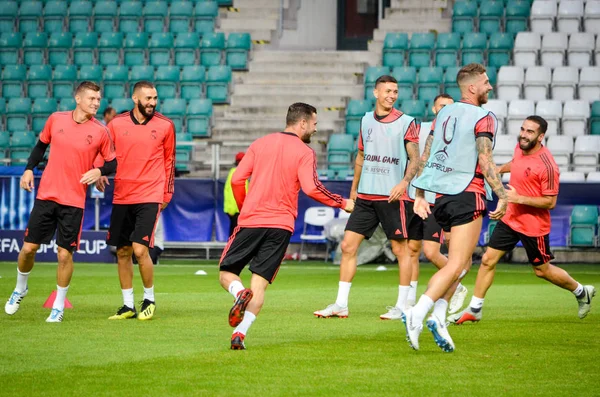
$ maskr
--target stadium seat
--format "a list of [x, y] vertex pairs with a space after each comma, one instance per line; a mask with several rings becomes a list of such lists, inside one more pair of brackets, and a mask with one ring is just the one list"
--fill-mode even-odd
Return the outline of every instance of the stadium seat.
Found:
[[190, 171], [190, 163], [192, 159], [193, 148], [192, 143], [193, 140], [191, 135], [187, 133], [176, 133], [176, 144], [175, 163], [175, 167], [177, 171], [186, 173]]
[[175, 41], [174, 50], [174, 64], [182, 67], [196, 64], [197, 54], [200, 43], [199, 35], [194, 32], [192, 33], [179, 33]]
[[516, 66], [505, 66], [500, 69], [498, 75], [497, 90], [499, 99], [503, 99], [509, 101], [515, 99], [519, 99], [521, 95], [521, 88], [524, 81], [524, 73], [523, 68]]
[[200, 60], [200, 64], [206, 67], [221, 65], [222, 56], [222, 52], [225, 48], [225, 37], [224, 33], [220, 32], [213, 33], [204, 33], [201, 41]]
[[129, 70], [127, 66], [119, 65], [108, 65], [104, 73], [103, 96], [109, 100], [116, 98], [121, 98], [128, 95], [127, 84], [129, 80]]
[[56, 65], [53, 75], [52, 82], [53, 97], [59, 99], [67, 97], [72, 97], [74, 93], [74, 85], [77, 80], [77, 67], [74, 65]]
[[19, 63], [19, 53], [22, 46], [22, 35], [19, 33], [13, 33], [5, 32], [0, 35], [0, 66], [5, 65], [15, 65]]
[[211, 99], [215, 103], [229, 103], [229, 86], [232, 76], [232, 72], [230, 66], [212, 66], [208, 69], [207, 76], [207, 98]]
[[[190, 31], [191, 23], [191, 16], [193, 15], [193, 11], [194, 3], [187, 1], [178, 1], [171, 3], [169, 17], [169, 30], [171, 33], [178, 34], [187, 33]], [[179, 39], [179, 36], [176, 38]]]
[[327, 158], [328, 168], [333, 170], [346, 169], [351, 163], [354, 150], [354, 138], [352, 135], [342, 134], [332, 134], [329, 138], [327, 149]]
[[180, 71], [179, 66], [158, 66], [156, 73], [155, 84], [158, 94], [159, 100], [165, 100], [169, 98], [176, 98], [177, 94], [177, 89], [180, 78]]
[[571, 156], [574, 149], [574, 145], [573, 138], [569, 136], [549, 136], [546, 145], [552, 154], [556, 162], [559, 167], [568, 167], [571, 162]]
[[493, 112], [497, 119], [498, 123], [498, 134], [506, 134], [505, 128], [505, 124], [507, 115], [507, 105], [506, 101], [502, 100], [494, 99], [490, 99], [486, 104], [482, 105], [483, 108], [489, 111]]
[[364, 98], [371, 100], [373, 99], [373, 90], [375, 86], [375, 81], [381, 76], [386, 75], [390, 75], [390, 69], [385, 66], [378, 67], [377, 65], [373, 67], [368, 67], [365, 73], [365, 78], [364, 82], [365, 88], [365, 94]]
[[90, 30], [91, 18], [93, 14], [93, 10], [92, 3], [88, 1], [74, 1], [70, 3], [69, 10], [68, 23], [69, 27], [69, 31], [73, 33], [87, 32]]
[[116, 16], [118, 15], [117, 8], [118, 4], [114, 1], [97, 1], [94, 6], [93, 25], [93, 30], [98, 33], [110, 33], [115, 31], [116, 23]]
[[28, 73], [27, 82], [27, 96], [32, 99], [43, 98], [47, 98], [50, 92], [49, 85], [52, 80], [52, 68], [48, 65], [31, 65]]
[[121, 53], [123, 46], [123, 33], [117, 32], [112, 32], [108, 33], [106, 32], [101, 34], [98, 44], [98, 63], [103, 66], [114, 65], [121, 65]]
[[193, 99], [189, 101], [189, 105], [187, 111], [186, 119], [187, 132], [191, 134], [194, 137], [210, 137], [210, 132], [213, 102], [209, 99]]
[[42, 2], [38, 1], [23, 1], [20, 5], [19, 10], [18, 25], [20, 33], [34, 32], [39, 31], [40, 23], [40, 19], [43, 14], [42, 10], [43, 6]]
[[303, 228], [300, 237], [301, 245], [299, 255], [301, 261], [305, 243], [322, 244], [326, 244], [325, 253], [325, 261], [326, 263], [329, 257], [330, 244], [324, 232], [324, 226], [335, 218], [335, 212], [333, 208], [321, 206], [314, 206], [306, 209], [303, 220]]
[[139, 2], [133, 1], [125, 1], [120, 3], [119, 16], [118, 21], [119, 27], [119, 31], [125, 33], [138, 33], [140, 26], [140, 22], [142, 18], [142, 8]]
[[452, 32], [464, 33], [473, 32], [474, 30], [474, 23], [477, 16], [478, 10], [478, 4], [474, 1], [458, 1], [454, 3], [452, 15]]
[[562, 133], [565, 135], [575, 136], [584, 134], [590, 114], [590, 109], [589, 102], [581, 100], [573, 100], [569, 101], [566, 101], [563, 109], [562, 128]]
[[65, 16], [67, 15], [67, 1], [50, 1], [45, 4], [43, 15], [43, 21], [44, 31], [49, 34], [60, 32], [62, 32], [64, 29]]
[[444, 67], [453, 67], [457, 66], [458, 50], [460, 49], [461, 41], [460, 33], [440, 33], [437, 38], [435, 57], [435, 66]]
[[552, 74], [550, 67], [538, 66], [532, 66], [526, 69], [524, 87], [524, 98], [535, 101], [547, 99], [548, 95], [549, 86]]
[[2, 13], [0, 16], [0, 33], [10, 33], [14, 31], [15, 27], [15, 21], [17, 21], [18, 9], [18, 4], [14, 1], [0, 1], [0, 9], [2, 9]]
[[226, 64], [232, 68], [232, 70], [248, 70], [248, 56], [252, 45], [250, 33], [235, 33], [233, 32], [228, 34], [227, 43], [225, 54], [226, 58]]
[[[406, 114], [413, 117], [419, 121], [421, 121], [425, 119], [427, 111], [426, 104], [424, 100], [404, 100], [400, 106], [400, 110]], [[434, 98], [432, 96], [431, 100]]]
[[21, 130], [17, 131], [14, 131], [11, 137], [10, 144], [10, 156], [12, 165], [25, 165], [27, 162], [32, 148], [35, 144], [35, 134], [30, 131]]
[[507, 134], [514, 136], [520, 134], [520, 129], [525, 118], [535, 113], [535, 109], [534, 102], [530, 100], [517, 100], [519, 99], [510, 101], [508, 108], [507, 123]]
[[563, 101], [572, 100], [575, 96], [576, 88], [579, 77], [578, 69], [574, 67], [556, 67], [552, 75], [552, 97], [557, 100]]
[[27, 98], [10, 98], [7, 104], [6, 126], [7, 130], [12, 132], [17, 131], [21, 131], [28, 130], [28, 117], [31, 111], [31, 99]]
[[570, 183], [578, 183], [585, 182], [585, 173], [581, 171], [569, 171], [561, 173], [560, 178], [560, 182], [563, 183], [563, 182]]
[[487, 0], [482, 2], [479, 8], [479, 31], [488, 34], [496, 33], [501, 31], [501, 21], [504, 14], [504, 2], [500, 0]]
[[137, 65], [131, 67], [131, 71], [130, 80], [136, 82], [141, 80], [154, 81], [154, 68], [149, 65]]
[[594, 49], [594, 34], [590, 33], [571, 33], [569, 40], [569, 46], [567, 54], [569, 65], [575, 67], [586, 67], [591, 65], [593, 51]]
[[405, 53], [407, 52], [409, 44], [408, 35], [404, 33], [395, 32], [397, 33], [387, 33], [384, 40], [383, 51], [383, 65], [389, 67], [404, 66], [405, 62]]
[[115, 98], [110, 102], [110, 106], [115, 109], [116, 113], [119, 114], [125, 111], [129, 111], [133, 109], [134, 105], [133, 100], [130, 98]]
[[[554, 32], [552, 33], [545, 33], [542, 40], [541, 57], [541, 64], [545, 66], [554, 67], [564, 66], [564, 55], [568, 45], [568, 37], [565, 33]], [[541, 1], [543, 0], [536, 0]]]
[[590, 124], [590, 133], [593, 135], [600, 135], [600, 101], [596, 100], [596, 101], [592, 103], [591, 111]]
[[56, 99], [52, 98], [39, 98], [35, 100], [32, 109], [32, 130], [38, 135], [42, 130], [45, 124], [47, 119], [52, 113], [56, 111], [58, 107]]
[[455, 101], [461, 99], [461, 93], [456, 80], [458, 72], [461, 68], [454, 66], [456, 67], [451, 67], [447, 68], [444, 77], [444, 89], [443, 91], [447, 94], [451, 95]]
[[440, 89], [443, 79], [443, 69], [439, 67], [424, 67], [419, 69], [417, 93], [417, 98], [427, 102], [428, 103], [432, 101], [440, 93]]
[[148, 46], [148, 35], [145, 33], [127, 33], [125, 41], [125, 45], [123, 59], [124, 57], [124, 64], [127, 66], [131, 66], [146, 65], [146, 50]]
[[204, 66], [198, 65], [191, 66], [184, 66], [182, 71], [180, 85], [180, 97], [188, 100], [201, 99], [204, 95], [204, 85], [206, 81], [206, 70]]
[[70, 32], [56, 32], [51, 34], [48, 43], [47, 55], [48, 63], [53, 66], [56, 67], [60, 65], [65, 65], [70, 64], [70, 55], [73, 38]]
[[86, 33], [76, 33], [73, 44], [73, 63], [79, 66], [87, 65], [91, 65], [95, 64], [95, 54], [98, 43], [98, 38], [97, 33], [91, 32]]
[[562, 117], [562, 102], [555, 100], [542, 100], [537, 103], [536, 107], [535, 114], [540, 116], [544, 118], [548, 123], [548, 127], [545, 135], [548, 137], [549, 136], [557, 135], [559, 131], [560, 121]]
[[485, 51], [487, 47], [487, 35], [484, 33], [466, 33], [463, 38], [462, 48], [461, 53], [461, 64], [466, 65], [472, 63], [479, 63], [483, 64], [485, 61], [484, 57]]
[[600, 33], [600, 0], [588, 0], [585, 5], [584, 20], [584, 31], [589, 33], [593, 33], [597, 34]]
[[48, 38], [46, 33], [42, 32], [30, 32], [25, 35], [23, 42], [23, 63], [27, 65], [37, 65], [45, 63], [45, 53], [46, 51]]
[[214, 29], [214, 24], [219, 12], [217, 3], [212, 1], [206, 1], [202, 2], [197, 2], [195, 7], [194, 18], [194, 31], [201, 35], [213, 33]]
[[493, 150], [494, 160], [496, 164], [504, 164], [510, 162], [512, 159], [517, 142], [514, 136], [506, 135], [497, 135], [495, 138], [495, 144]]
[[79, 74], [79, 78], [81, 81], [86, 80], [99, 82], [103, 80], [102, 67], [98, 65], [85, 65], [80, 68]]
[[[402, 66], [400, 67], [395, 67], [391, 75], [397, 80], [399, 89], [398, 100], [399, 101], [407, 99], [413, 99], [413, 90], [414, 85], [417, 80], [417, 72], [415, 67], [409, 66]], [[366, 98], [372, 98], [372, 94], [366, 92], [365, 95]], [[371, 90], [375, 86], [371, 85]]]
[[26, 67], [23, 65], [5, 65], [2, 76], [2, 97], [6, 99], [13, 98], [21, 98], [23, 95], [23, 83], [26, 78]]
[[588, 173], [588, 174], [586, 178], [586, 182], [591, 183], [600, 183], [600, 171], [595, 171]]
[[506, 65], [510, 65], [512, 50], [513, 52], [514, 42], [512, 34], [502, 33], [495, 33], [490, 36], [488, 48], [488, 63], [489, 65], [497, 68]]
[[534, 66], [538, 64], [538, 52], [541, 47], [541, 37], [539, 33], [531, 32], [519, 32], [516, 37], [514, 49], [514, 65], [523, 67]]
[[599, 221], [598, 216], [598, 207], [594, 205], [575, 205], [571, 213], [570, 222], [569, 245], [572, 246], [585, 246], [590, 247], [597, 246], [597, 239], [596, 235]]
[[346, 124], [345, 133], [354, 137], [355, 139], [359, 135], [361, 126], [361, 122], [362, 118], [365, 114], [373, 109], [373, 103], [369, 100], [356, 100], [352, 99], [354, 100], [350, 100], [346, 109]]
[[144, 31], [151, 34], [160, 33], [164, 31], [166, 24], [165, 18], [168, 14], [168, 4], [164, 1], [150, 1], [145, 4], [143, 10], [143, 21]]
[[171, 52], [174, 45], [174, 41], [173, 37], [171, 33], [154, 33], [149, 42], [149, 63], [154, 66], [160, 66], [169, 65], [171, 61]]
[[508, 33], [514, 34], [528, 29], [528, 21], [531, 9], [531, 3], [527, 0], [509, 0], [506, 5], [505, 14], [506, 12], [505, 21], [505, 32]]
[[533, 2], [531, 9], [531, 31], [541, 33], [553, 32], [555, 18], [557, 14], [557, 3], [552, 0], [537, 0]]
[[584, 6], [583, 1], [577, 0], [560, 0], [557, 15], [557, 28], [558, 32], [571, 33], [579, 32], [581, 27], [581, 20], [584, 13]]
[[589, 171], [594, 171], [598, 163], [600, 148], [600, 136], [586, 135], [576, 136], [573, 158], [573, 164], [576, 168], [583, 167], [590, 167]]
[[162, 100], [161, 113], [170, 118], [174, 122], [176, 132], [183, 132], [183, 123], [184, 117], [186, 113], [186, 102], [184, 99], [172, 98], [168, 98], [163, 101]]
[[411, 37], [409, 48], [409, 66], [413, 66], [418, 68], [430, 66], [431, 62], [431, 53], [435, 46], [435, 35], [432, 33], [414, 33]]
[[[76, 102], [74, 98], [73, 97], [69, 98], [65, 97], [60, 99], [60, 102], [58, 106], [58, 111], [69, 111], [74, 110], [76, 106]], [[106, 101], [105, 99], [102, 100]], [[99, 111], [97, 114], [100, 113]]]
[[7, 165], [7, 164], [10, 160], [9, 150], [8, 150], [10, 146], [10, 135], [8, 131], [4, 131], [0, 130], [0, 165]]

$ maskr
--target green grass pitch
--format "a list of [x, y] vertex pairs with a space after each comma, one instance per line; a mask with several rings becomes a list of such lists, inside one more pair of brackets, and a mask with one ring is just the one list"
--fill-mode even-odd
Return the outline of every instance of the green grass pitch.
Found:
[[[398, 270], [392, 266], [380, 273], [372, 266], [361, 266], [352, 286], [349, 319], [316, 319], [311, 313], [336, 300], [338, 267], [314, 262], [284, 264], [274, 284], [267, 291], [265, 306], [246, 338], [247, 351], [229, 351], [231, 330], [226, 318], [233, 299], [218, 285], [218, 271], [215, 262], [163, 262], [155, 272], [157, 312], [152, 322], [106, 320], [122, 303], [115, 265], [77, 264], [68, 296], [75, 309], [67, 310], [63, 324], [45, 324], [49, 311], [41, 306], [55, 286], [55, 265], [37, 264], [29, 279], [29, 294], [13, 317], [0, 312], [0, 395], [16, 396], [59, 395], [63, 396], [142, 395], [150, 396], [183, 395], [234, 396], [408, 395], [600, 395], [600, 296], [586, 319], [578, 320], [576, 301], [572, 294], [536, 278], [528, 265], [501, 265], [487, 298], [481, 323], [449, 328], [457, 347], [455, 353], [442, 353], [426, 329], [421, 336], [421, 351], [415, 352], [407, 346], [401, 321], [380, 321], [378, 316], [397, 299]], [[600, 286], [600, 265], [566, 265], [566, 269], [580, 282]], [[0, 263], [0, 298], [3, 304], [15, 287], [15, 263]], [[425, 264], [421, 270], [419, 294], [435, 268]], [[463, 281], [471, 295], [477, 267]], [[136, 302], [141, 301], [142, 287], [136, 268], [135, 291]], [[198, 269], [206, 270], [208, 276], [194, 276]]]

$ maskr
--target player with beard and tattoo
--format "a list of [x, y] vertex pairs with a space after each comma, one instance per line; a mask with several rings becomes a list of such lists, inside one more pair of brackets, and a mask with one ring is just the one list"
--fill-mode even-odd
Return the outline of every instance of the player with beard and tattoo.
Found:
[[498, 168], [499, 173], [510, 172], [510, 181], [508, 185], [507, 195], [509, 204], [505, 216], [498, 223], [493, 232], [478, 272], [473, 296], [469, 306], [461, 312], [448, 318], [449, 322], [459, 324], [466, 322], [477, 322], [481, 320], [484, 298], [493, 281], [496, 265], [506, 252], [511, 250], [521, 241], [536, 275], [559, 287], [571, 291], [578, 301], [578, 315], [582, 320], [591, 310], [591, 300], [597, 291], [590, 285], [583, 286], [575, 280], [564, 270], [549, 263], [553, 257], [549, 245], [549, 236], [551, 223], [549, 210], [555, 208], [559, 187], [559, 169], [548, 149], [542, 144], [547, 127], [547, 121], [538, 116], [529, 116], [522, 125], [512, 161]]
[[[354, 201], [329, 192], [318, 180], [315, 152], [307, 145], [316, 132], [317, 112], [313, 106], [302, 103], [294, 103], [288, 109], [285, 130], [262, 137], [251, 144], [232, 177], [231, 184], [234, 196], [240, 210], [238, 223], [223, 252], [220, 262], [220, 285], [234, 297], [235, 302], [229, 313], [229, 324], [235, 328], [231, 338], [231, 350], [245, 350], [244, 338], [262, 307], [266, 289], [276, 276], [293, 232], [298, 210], [298, 195], [300, 188], [310, 197], [326, 205], [350, 212], [354, 209]], [[239, 275], [250, 261], [251, 288], [244, 288]], [[246, 194], [246, 182], [249, 178], [251, 182]]]
[[[108, 244], [117, 247], [118, 270], [124, 303], [117, 313], [109, 318], [114, 320], [136, 318], [147, 321], [153, 317], [155, 310], [153, 275], [153, 263], [148, 250], [154, 247], [154, 232], [160, 213], [170, 203], [174, 190], [175, 152], [175, 127], [170, 119], [155, 111], [158, 99], [156, 87], [149, 81], [140, 81], [135, 84], [132, 97], [135, 105], [133, 110], [117, 116], [107, 125], [115, 145], [116, 155], [119, 165], [116, 172], [112, 214], [107, 239]], [[139, 316], [134, 306], [132, 253], [136, 256], [144, 288], [144, 294]], [[108, 183], [108, 178], [101, 178], [97, 183], [97, 188], [102, 191]]]

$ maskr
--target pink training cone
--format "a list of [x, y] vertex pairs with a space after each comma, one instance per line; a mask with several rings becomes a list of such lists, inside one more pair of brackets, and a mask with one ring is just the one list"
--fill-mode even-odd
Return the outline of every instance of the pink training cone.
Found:
[[[47, 299], [43, 305], [44, 308], [49, 308], [51, 309], [56, 298], [57, 292], [58, 291], [54, 290]], [[69, 298], [65, 298], [65, 309], [69, 309], [73, 308], [72, 304], [71, 303], [68, 299]]]

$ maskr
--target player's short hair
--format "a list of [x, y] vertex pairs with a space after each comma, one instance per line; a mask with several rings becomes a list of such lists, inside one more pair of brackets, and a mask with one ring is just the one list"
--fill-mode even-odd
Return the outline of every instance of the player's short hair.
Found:
[[298, 102], [291, 105], [288, 109], [286, 120], [286, 126], [291, 126], [297, 123], [302, 120], [308, 120], [312, 118], [312, 115], [317, 113], [317, 109], [315, 107], [305, 103]]
[[526, 120], [532, 121], [537, 124], [538, 124], [540, 133], [544, 134], [547, 130], [548, 125], [547, 121], [543, 118], [539, 116], [535, 115], [532, 115], [528, 117], [527, 116]]
[[388, 75], [383, 75], [379, 77], [378, 77], [375, 83], [375, 88], [378, 84], [383, 83], [393, 83], [397, 84], [397, 80], [392, 76]]
[[91, 90], [97, 92], [101, 91], [100, 90], [100, 86], [97, 84], [91, 81], [82, 81], [78, 86], [75, 91], [75, 95], [79, 95], [82, 91], [87, 90]]
[[151, 88], [151, 89], [155, 88], [155, 85], [151, 82], [146, 80], [142, 80], [135, 83], [133, 90], [134, 93], [140, 89], [143, 88]]
[[446, 93], [443, 93], [438, 95], [434, 98], [433, 103], [434, 104], [436, 103], [438, 99], [442, 98], [454, 100], [452, 96]]
[[467, 65], [460, 69], [457, 75], [456, 81], [459, 86], [472, 78], [480, 75], [486, 73], [486, 69], [483, 65], [476, 63], [472, 63]]
[[115, 111], [115, 113], [116, 113], [115, 109], [109, 106], [107, 107], [106, 107], [103, 113], [104, 116], [106, 117], [111, 111]]

